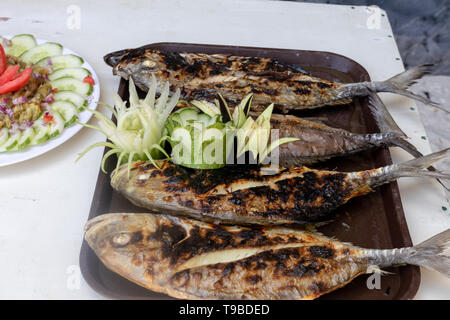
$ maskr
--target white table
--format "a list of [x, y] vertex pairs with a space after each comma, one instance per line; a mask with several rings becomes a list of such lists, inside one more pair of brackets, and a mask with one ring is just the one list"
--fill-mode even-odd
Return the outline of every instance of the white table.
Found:
[[[373, 80], [385, 79], [403, 70], [396, 44], [387, 17], [381, 15], [379, 28], [367, 29], [367, 18], [372, 15], [365, 7], [331, 6], [287, 2], [257, 1], [169, 1], [165, 0], [145, 1], [29, 1], [10, 1], [3, 3], [0, 15], [0, 34], [30, 33], [40, 38], [61, 43], [83, 55], [93, 66], [101, 79], [102, 101], [112, 104], [111, 93], [117, 89], [119, 79], [112, 76], [110, 68], [101, 60], [104, 54], [115, 50], [163, 41], [220, 44], [331, 51], [353, 58], [367, 69]], [[79, 251], [95, 185], [102, 153], [100, 149], [90, 152], [78, 163], [74, 162], [77, 154], [90, 144], [104, 139], [101, 135], [86, 128], [66, 143], [41, 157], [0, 169], [0, 298], [74, 298], [79, 299], [102, 298], [79, 277], [78, 266]], [[441, 187], [431, 179], [401, 179], [399, 183], [403, 205], [413, 242], [418, 243], [433, 235], [450, 227], [450, 217], [440, 208], [446, 204]], [[419, 138], [426, 135], [417, 111], [410, 111], [413, 101], [397, 96], [385, 94], [383, 98], [396, 120], [422, 152], [429, 153], [430, 149], [427, 141]], [[422, 269], [422, 281], [416, 299], [450, 299], [450, 281], [439, 274]], [[71, 30], [66, 27], [69, 5], [77, 4], [81, 10], [81, 30]], [[396, 150], [392, 152], [395, 163], [409, 158], [404, 152]]]

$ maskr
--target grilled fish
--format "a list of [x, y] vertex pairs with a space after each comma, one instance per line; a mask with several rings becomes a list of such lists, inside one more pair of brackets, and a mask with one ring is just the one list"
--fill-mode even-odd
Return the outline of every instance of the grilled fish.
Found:
[[230, 102], [238, 103], [248, 94], [253, 92], [254, 107], [258, 112], [258, 106], [266, 106], [271, 103], [275, 103], [280, 112], [285, 113], [293, 109], [310, 109], [328, 105], [346, 104], [352, 101], [353, 97], [367, 95], [371, 92], [391, 92], [399, 94], [439, 107], [439, 105], [406, 90], [416, 80], [429, 72], [430, 65], [425, 65], [413, 68], [385, 81], [365, 82], [345, 84], [329, 81], [311, 76], [295, 67], [283, 64], [274, 59], [257, 57], [245, 57], [226, 54], [213, 54], [178, 52], [164, 52], [152, 49], [139, 48], [123, 50], [111, 53], [104, 57], [105, 62], [113, 67], [113, 73], [127, 79], [131, 76], [138, 87], [147, 92], [152, 80], [150, 74], [154, 73], [159, 81], [168, 81], [174, 90], [175, 86], [181, 89], [183, 98], [213, 101], [218, 92]]
[[369, 193], [376, 187], [402, 177], [426, 176], [449, 179], [450, 175], [437, 171], [432, 172], [425, 169], [432, 163], [449, 155], [449, 149], [403, 163], [364, 171], [350, 173], [310, 169], [306, 167], [278, 168], [276, 172], [271, 172], [258, 166], [236, 165], [214, 170], [199, 170], [189, 169], [163, 160], [159, 169], [145, 162], [134, 162], [129, 172], [127, 165], [123, 165], [116, 171], [112, 173], [111, 186], [136, 205], [158, 212], [184, 215], [204, 220], [230, 224], [286, 224], [293, 223], [300, 224], [325, 222], [334, 219], [333, 210], [355, 197]]
[[319, 234], [279, 227], [268, 227], [253, 229], [234, 226], [219, 226], [181, 217], [151, 214], [124, 214], [116, 213], [101, 215], [88, 221], [85, 228], [85, 239], [106, 267], [131, 281], [148, 289], [182, 299], [313, 299], [344, 286], [359, 275], [384, 267], [408, 264], [423, 266], [450, 276], [450, 229], [414, 247], [381, 250], [365, 249], [328, 238]]

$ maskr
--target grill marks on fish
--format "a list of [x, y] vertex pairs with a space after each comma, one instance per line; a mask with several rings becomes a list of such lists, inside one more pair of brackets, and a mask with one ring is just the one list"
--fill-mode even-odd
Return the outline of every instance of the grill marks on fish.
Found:
[[204, 194], [221, 184], [229, 185], [236, 180], [244, 180], [263, 181], [265, 177], [260, 174], [259, 166], [246, 166], [245, 170], [239, 166], [231, 166], [227, 167], [227, 170], [195, 170], [165, 162], [164, 166], [159, 170], [153, 170], [156, 168], [151, 165], [147, 165], [143, 167], [139, 165], [133, 167], [142, 172], [151, 171], [150, 175], [152, 178], [161, 177], [165, 179], [161, 182], [166, 185], [165, 190], [169, 192], [176, 191], [191, 191], [196, 194]]
[[259, 57], [246, 57], [221, 54], [185, 53], [171, 53], [141, 48], [128, 51], [113, 69], [113, 73], [128, 79], [131, 75], [137, 85], [143, 90], [147, 91], [150, 84], [152, 71], [161, 81], [168, 81], [173, 86], [180, 87], [184, 98], [212, 101], [220, 92], [229, 102], [238, 103], [245, 95], [254, 92], [254, 105], [274, 103], [278, 105], [281, 111], [287, 112], [289, 108], [305, 108], [316, 107], [328, 104], [339, 104], [351, 102], [351, 97], [344, 96], [334, 91], [342, 88], [341, 84], [309, 76], [297, 68], [283, 64], [274, 59]]
[[[149, 289], [166, 293], [178, 298], [257, 299], [272, 299], [276, 298], [303, 299], [314, 298], [331, 290], [340, 284], [335, 281], [342, 279], [348, 281], [360, 273], [364, 266], [357, 266], [366, 259], [359, 257], [357, 248], [334, 241], [318, 234], [281, 228], [259, 228], [251, 229], [235, 226], [220, 226], [189, 219], [163, 215], [141, 214], [124, 214], [128, 219], [122, 220], [119, 214], [108, 214], [99, 224], [90, 223], [86, 233], [86, 240], [108, 268]], [[117, 233], [135, 234], [137, 232], [143, 236], [137, 241], [128, 243], [126, 249], [114, 247], [112, 240]], [[99, 247], [97, 242], [101, 240], [107, 245]], [[348, 251], [347, 256], [341, 253], [344, 249]], [[112, 223], [106, 221], [114, 217]]]
[[113, 177], [111, 182], [112, 186], [135, 204], [156, 211], [170, 210], [175, 214], [186, 215], [209, 220], [216, 220], [226, 223], [263, 224], [302, 223], [312, 223], [332, 220], [334, 215], [331, 211], [354, 197], [371, 191], [370, 186], [362, 180], [370, 178], [370, 173], [356, 183], [354, 174], [350, 180], [350, 174], [330, 171], [320, 171], [304, 167], [287, 169], [282, 169], [274, 175], [264, 175], [264, 171], [255, 166], [250, 168], [240, 165], [214, 170], [196, 170], [184, 168], [165, 161], [160, 170], [142, 162], [134, 163], [129, 179], [125, 166], [121, 168]]
[[[276, 298], [309, 299], [317, 297], [327, 292], [331, 289], [325, 281], [315, 280], [323, 275], [339, 269], [340, 263], [331, 260], [310, 256], [307, 247], [293, 248], [269, 249], [246, 258], [231, 262], [218, 263], [187, 269], [176, 273], [170, 280], [170, 284], [191, 294], [195, 294], [199, 291], [207, 293], [212, 281], [206, 283], [205, 279], [214, 280], [213, 287], [217, 291], [218, 298], [228, 298], [232, 296], [239, 299], [263, 299], [271, 295], [280, 295]], [[268, 288], [268, 278], [274, 283], [268, 292], [262, 292]]]
[[[334, 104], [345, 104], [351, 102], [351, 99], [345, 98], [337, 98], [333, 89], [338, 89], [340, 85], [322, 80], [317, 80], [309, 76], [295, 74], [276, 78], [259, 75], [241, 76], [229, 76], [222, 74], [217, 76], [204, 79], [196, 79], [183, 84], [184, 94], [191, 99], [213, 101], [219, 92], [230, 103], [237, 103], [250, 93], [254, 94], [253, 98], [254, 106], [252, 104], [252, 110], [259, 111], [258, 106], [275, 103], [278, 109], [283, 112], [287, 112], [292, 108], [306, 108], [323, 106], [329, 103]], [[307, 81], [296, 81], [299, 79], [307, 79]], [[308, 81], [309, 85], [301, 84]]]
[[[170, 266], [173, 266], [181, 261], [187, 262], [194, 257], [209, 253], [215, 250], [230, 250], [237, 249], [244, 244], [256, 248], [263, 245], [267, 241], [267, 237], [259, 233], [258, 230], [246, 229], [240, 229], [236, 231], [231, 227], [210, 225], [212, 226], [208, 228], [202, 228], [201, 225], [194, 225], [188, 230], [176, 224], [168, 223], [163, 223], [157, 227], [155, 231], [149, 234], [143, 241], [159, 241], [161, 246], [161, 257], [169, 259]], [[286, 239], [275, 239], [273, 243], [284, 244], [289, 243], [299, 239], [296, 238]]]

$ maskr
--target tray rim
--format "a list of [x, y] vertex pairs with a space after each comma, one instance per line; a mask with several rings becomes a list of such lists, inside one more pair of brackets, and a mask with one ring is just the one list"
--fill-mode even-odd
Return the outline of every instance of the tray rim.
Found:
[[[220, 50], [251, 50], [268, 51], [269, 54], [272, 51], [291, 53], [296, 53], [307, 52], [311, 54], [324, 54], [336, 57], [353, 64], [360, 69], [367, 79], [365, 81], [370, 81], [370, 75], [364, 67], [352, 59], [336, 53], [325, 51], [294, 49], [226, 45], [216, 44], [205, 44], [174, 42], [155, 42], [137, 48], [151, 48], [165, 46], [188, 46], [196, 48], [220, 48]], [[124, 296], [103, 286], [88, 270], [90, 269], [87, 257], [90, 248], [83, 236], [82, 244], [79, 257], [79, 263], [81, 272], [85, 280], [93, 290], [107, 298], [128, 300], [133, 299], [158, 300], [169, 300], [174, 298], [168, 297], [152, 297]], [[400, 206], [395, 210], [396, 214], [395, 218], [399, 223], [399, 225], [405, 245], [412, 246], [412, 242], [409, 231], [397, 183], [396, 181], [381, 187], [381, 193], [387, 193], [391, 196], [397, 196]], [[411, 274], [410, 280], [406, 285], [408, 286], [401, 297], [393, 296], [391, 300], [409, 300], [414, 298], [419, 288], [421, 280], [420, 267], [408, 265], [401, 268], [402, 272]], [[103, 173], [99, 167], [99, 172], [91, 204], [88, 220], [98, 215], [97, 210], [99, 206], [97, 194], [105, 184], [109, 184], [109, 176]], [[392, 163], [391, 155], [388, 149], [383, 149], [381, 153], [383, 158], [389, 163]], [[119, 84], [118, 91], [127, 80], [121, 79]], [[405, 283], [400, 283], [400, 287], [405, 286]], [[189, 52], [195, 52], [190, 49]], [[388, 189], [391, 189], [391, 193]]]

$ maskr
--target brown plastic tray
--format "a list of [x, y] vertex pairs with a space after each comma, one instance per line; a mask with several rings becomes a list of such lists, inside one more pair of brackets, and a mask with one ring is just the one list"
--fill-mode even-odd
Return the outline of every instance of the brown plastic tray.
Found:
[[[401, 202], [397, 184], [395, 182], [379, 188], [371, 194], [354, 199], [339, 209], [336, 221], [318, 229], [324, 234], [362, 247], [382, 249], [411, 246], [411, 241]], [[302, 67], [313, 75], [330, 80], [345, 82], [370, 81], [370, 77], [365, 69], [353, 60], [337, 54], [326, 52], [210, 45], [175, 43], [155, 43], [144, 47], [174, 52], [228, 53], [243, 56], [272, 57], [284, 63]], [[381, 278], [381, 289], [369, 290], [366, 285], [367, 275], [362, 275], [344, 287], [325, 296], [320, 299], [413, 299], [420, 282], [420, 271], [418, 267], [405, 266], [387, 269], [392, 273]], [[80, 256], [80, 265], [83, 276], [92, 288], [104, 296], [121, 299], [171, 299], [168, 296], [150, 291], [135, 284], [108, 270], [83, 240]], [[326, 117], [328, 125], [345, 129], [353, 132], [366, 133], [379, 131], [368, 108], [368, 100], [364, 98], [356, 98], [351, 104], [322, 108], [296, 114], [302, 116]], [[148, 210], [136, 207], [111, 188], [109, 176], [99, 171], [97, 183], [90, 211], [89, 219], [105, 213], [120, 212], [148, 212]], [[378, 149], [372, 151], [364, 152], [344, 158], [336, 159], [322, 163], [317, 167], [350, 171], [367, 169], [392, 164], [388, 149]], [[118, 94], [124, 99], [128, 98], [127, 81], [121, 79]], [[110, 173], [114, 167], [115, 159], [111, 157], [106, 165]]]

